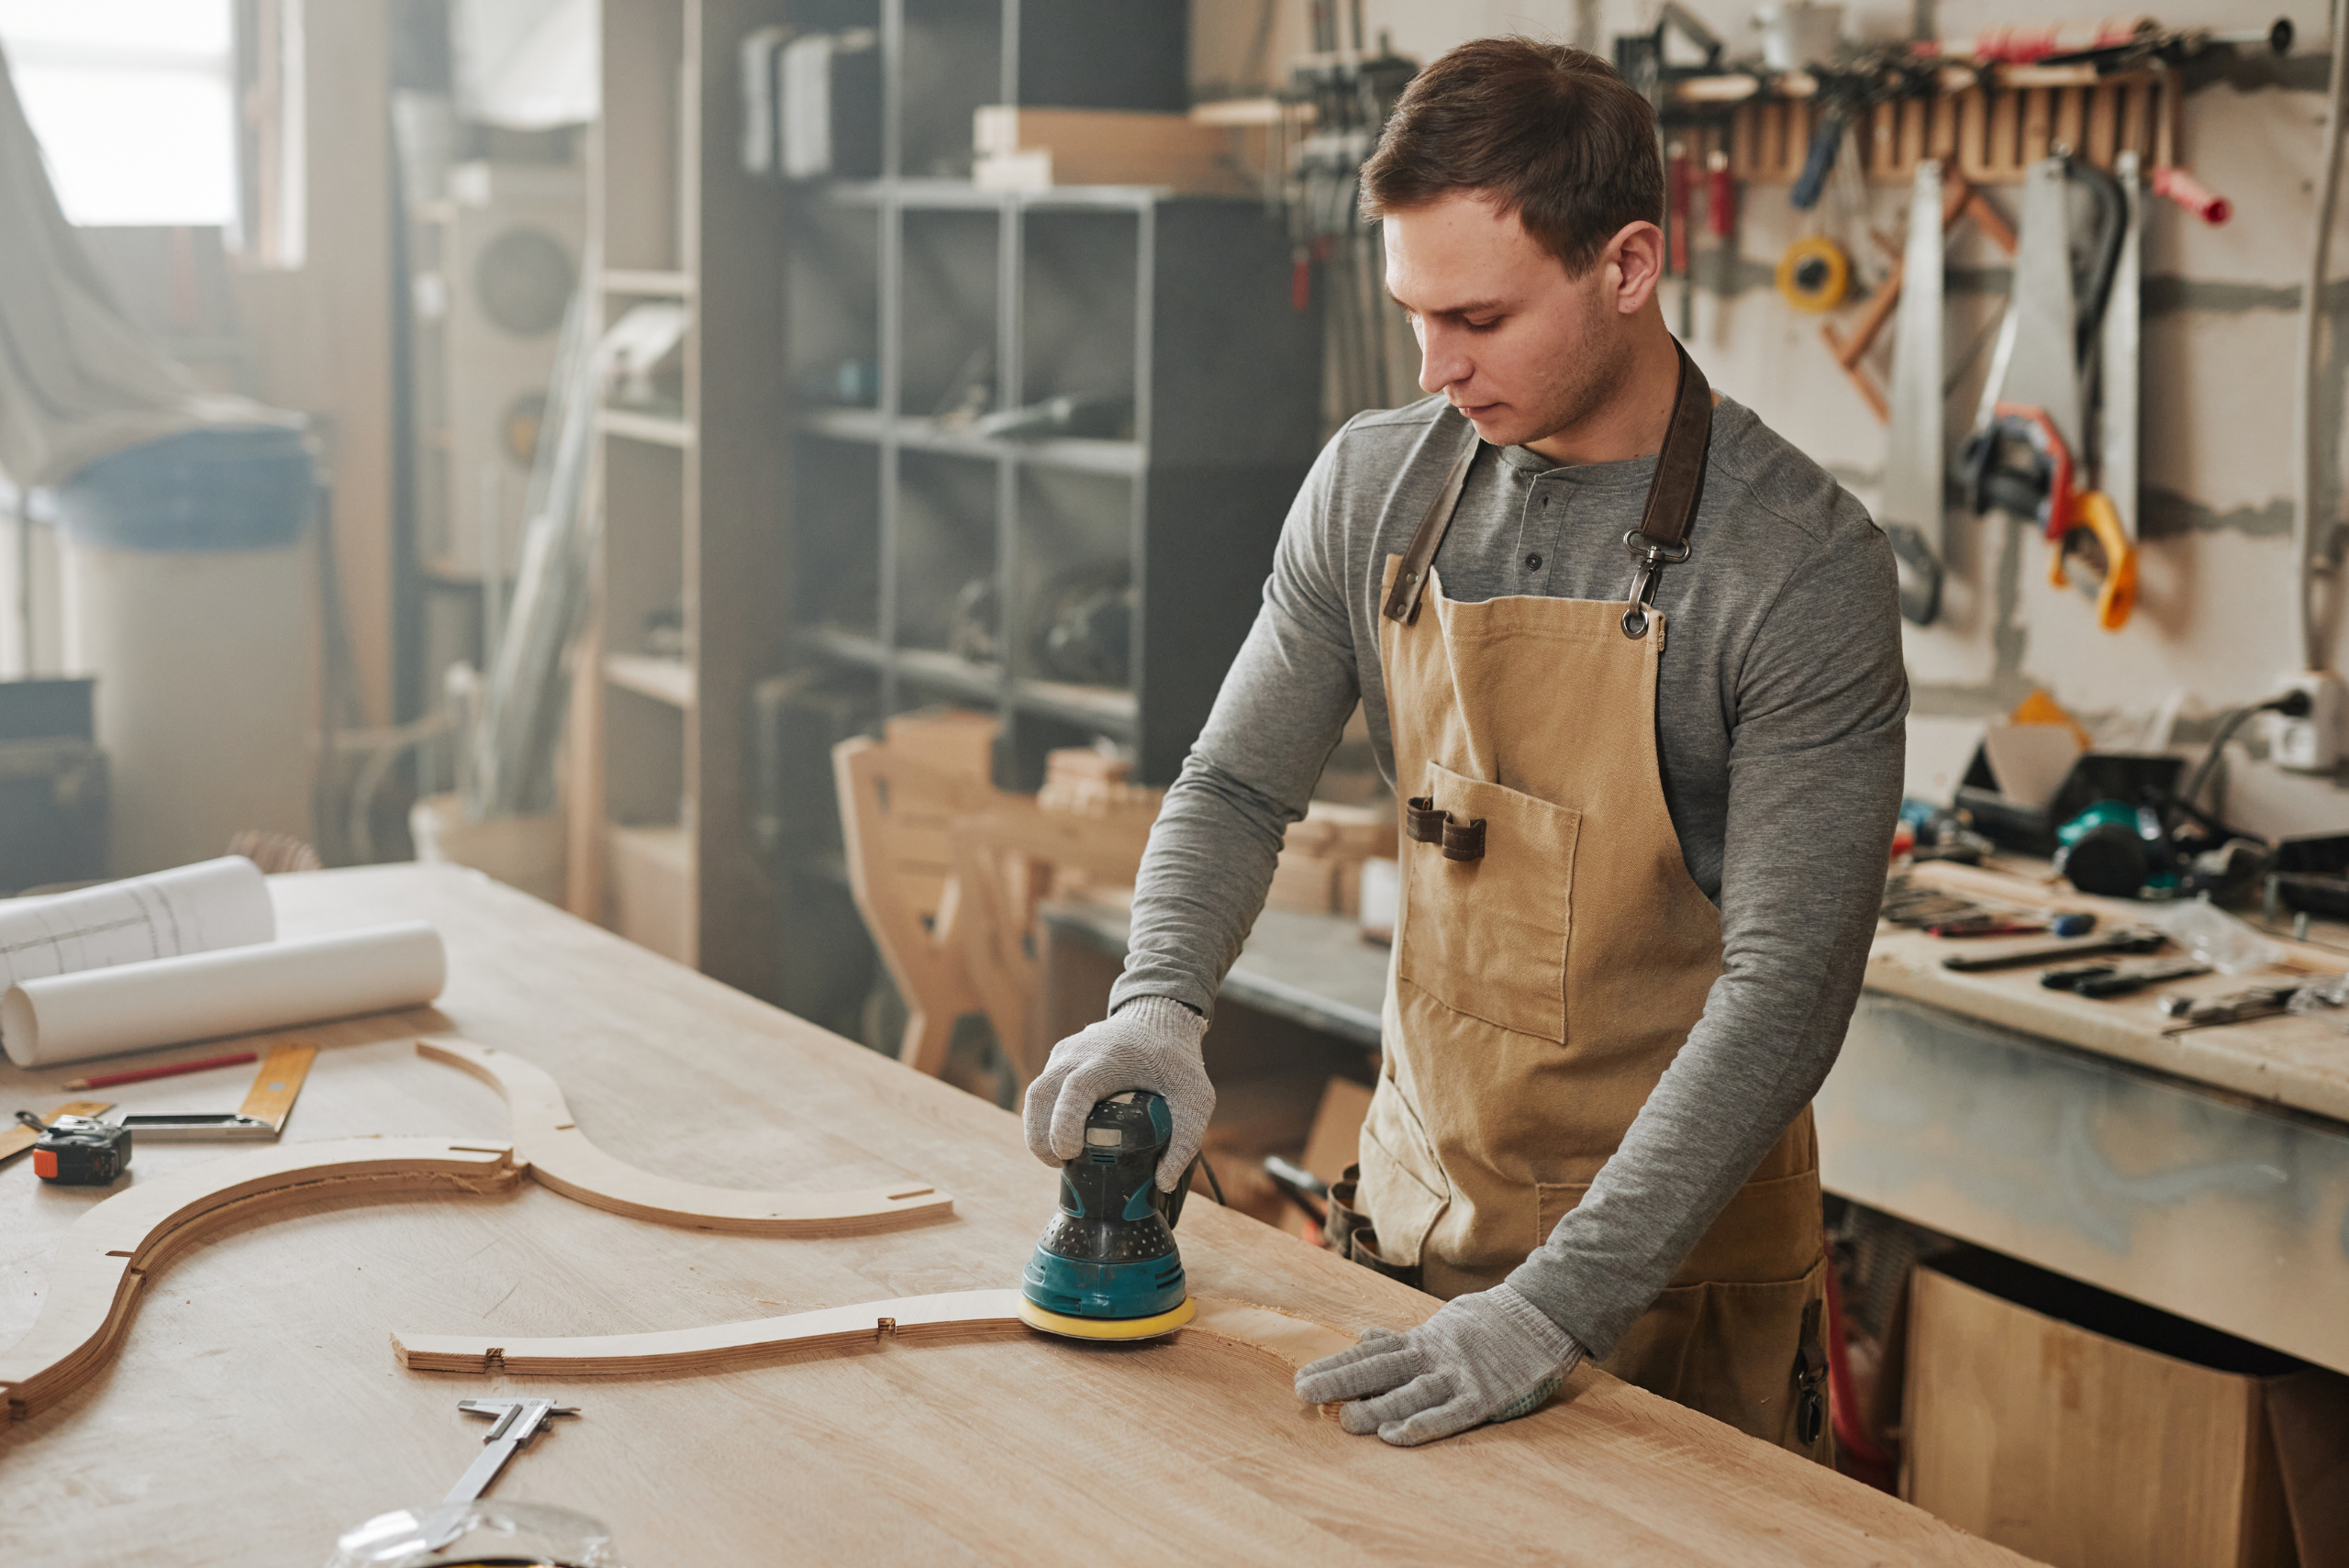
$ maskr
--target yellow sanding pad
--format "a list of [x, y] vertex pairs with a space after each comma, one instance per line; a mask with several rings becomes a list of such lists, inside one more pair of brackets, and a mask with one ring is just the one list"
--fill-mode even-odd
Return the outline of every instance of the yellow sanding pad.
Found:
[[1041, 1308], [1022, 1295], [1018, 1301], [1018, 1312], [1024, 1322], [1042, 1331], [1071, 1338], [1098, 1340], [1127, 1340], [1145, 1339], [1171, 1332], [1190, 1321], [1196, 1314], [1196, 1302], [1187, 1296], [1174, 1309], [1148, 1318], [1130, 1319], [1097, 1319], [1061, 1315]]

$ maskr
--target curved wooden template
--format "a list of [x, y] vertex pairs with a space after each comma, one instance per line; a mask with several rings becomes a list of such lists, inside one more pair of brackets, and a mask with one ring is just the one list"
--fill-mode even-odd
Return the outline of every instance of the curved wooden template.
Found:
[[464, 1070], [495, 1087], [508, 1105], [515, 1157], [535, 1181], [583, 1204], [630, 1217], [688, 1228], [770, 1236], [827, 1237], [865, 1233], [948, 1218], [952, 1213], [953, 1197], [920, 1183], [828, 1193], [763, 1192], [707, 1186], [666, 1178], [625, 1163], [598, 1148], [577, 1128], [559, 1084], [549, 1073], [521, 1057], [450, 1036], [418, 1040], [418, 1055]]
[[413, 1137], [346, 1139], [281, 1146], [226, 1156], [165, 1177], [139, 1182], [94, 1206], [67, 1229], [56, 1248], [46, 1297], [31, 1328], [0, 1357], [0, 1395], [12, 1418], [21, 1418], [54, 1401], [101, 1366], [121, 1339], [143, 1284], [179, 1251], [229, 1224], [318, 1199], [369, 1201], [379, 1196], [426, 1191], [484, 1193], [511, 1186], [521, 1173], [507, 1146]]
[[[692, 1329], [623, 1335], [524, 1339], [475, 1333], [447, 1336], [393, 1335], [395, 1354], [408, 1370], [573, 1377], [730, 1370], [795, 1353], [832, 1353], [896, 1341], [941, 1342], [1044, 1336], [1019, 1318], [1017, 1289], [984, 1289], [870, 1302], [774, 1318]], [[1319, 1323], [1250, 1304], [1198, 1296], [1197, 1316], [1173, 1337], [1183, 1341], [1202, 1340], [1249, 1354], [1275, 1370], [1294, 1371], [1307, 1362], [1353, 1347], [1354, 1339]]]

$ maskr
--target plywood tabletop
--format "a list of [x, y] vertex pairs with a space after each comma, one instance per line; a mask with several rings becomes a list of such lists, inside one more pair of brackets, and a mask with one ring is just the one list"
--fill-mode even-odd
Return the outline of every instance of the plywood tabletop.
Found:
[[[1978, 973], [1956, 973], [1941, 966], [1945, 956], [2046, 946], [2048, 937], [1947, 940], [1886, 925], [1875, 940], [1865, 985], [2261, 1101], [2349, 1122], [2349, 1034], [2332, 1019], [2286, 1016], [2166, 1036], [2158, 1000], [2167, 995], [2215, 995], [2284, 977], [2284, 971], [2232, 978], [2215, 974], [2168, 983], [2126, 996], [2099, 1000], [2046, 988], [2038, 982], [2045, 964]], [[2151, 924], [2163, 906], [2087, 895], [2023, 873], [1929, 864], [1912, 873], [1915, 884], [2005, 906], [2096, 913], [2099, 934], [2123, 926]], [[2349, 972], [2349, 952], [2274, 936], [2297, 972], [2314, 977]]]
[[[725, 1186], [843, 1189], [922, 1179], [956, 1195], [952, 1218], [884, 1234], [804, 1240], [685, 1230], [592, 1209], [528, 1182], [496, 1194], [292, 1207], [188, 1251], [152, 1280], [117, 1358], [59, 1405], [0, 1428], [0, 1535], [10, 1561], [110, 1564], [318, 1563], [340, 1530], [386, 1509], [437, 1499], [479, 1450], [481, 1427], [456, 1411], [461, 1397], [554, 1395], [584, 1410], [512, 1463], [497, 1495], [573, 1507], [607, 1521], [628, 1563], [1099, 1562], [1105, 1505], [1120, 1536], [1197, 1562], [1300, 1564], [1486, 1560], [1606, 1563], [1986, 1563], [2021, 1561], [1886, 1497], [1586, 1369], [1536, 1417], [1414, 1451], [1344, 1436], [1255, 1363], [1180, 1343], [1090, 1347], [1045, 1339], [896, 1345], [716, 1373], [566, 1380], [407, 1372], [395, 1362], [390, 1332], [578, 1336], [670, 1329], [1013, 1282], [1053, 1200], [1055, 1176], [1025, 1154], [1013, 1117], [467, 872], [397, 866], [272, 879], [288, 935], [424, 917], [449, 940], [451, 984], [437, 1008], [288, 1033], [322, 1048], [285, 1137], [301, 1140], [381, 1133], [501, 1139], [506, 1116], [490, 1086], [413, 1051], [418, 1034], [451, 1033], [525, 1056], [556, 1074], [582, 1127], [612, 1155], [657, 1173]], [[1197, 1199], [1179, 1232], [1196, 1291], [1305, 1315], [1350, 1332], [1420, 1319], [1433, 1302]], [[33, 1321], [55, 1237], [102, 1194], [41, 1186], [20, 1161], [0, 1171], [0, 1346]], [[233, 1105], [246, 1082], [235, 1068], [114, 1090], [141, 1112]], [[0, 1107], [53, 1106], [76, 1069], [0, 1071]], [[226, 1146], [161, 1145], [137, 1151], [133, 1180], [220, 1156]]]

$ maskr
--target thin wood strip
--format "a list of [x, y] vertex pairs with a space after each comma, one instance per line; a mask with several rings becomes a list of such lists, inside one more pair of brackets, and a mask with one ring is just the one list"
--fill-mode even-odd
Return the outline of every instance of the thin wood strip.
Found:
[[1865, 351], [1865, 344], [1855, 339], [1848, 342], [1838, 334], [1831, 324], [1821, 324], [1820, 335], [1848, 379], [1880, 423], [1889, 423], [1890, 411], [1887, 401], [1861, 360]]
[[1965, 204], [1965, 213], [1980, 227], [1987, 237], [2007, 256], [2014, 255], [2018, 247], [2017, 235], [2003, 216], [1980, 191], [1968, 189]]
[[176, 1252], [220, 1229], [278, 1208], [323, 1200], [364, 1199], [419, 1190], [484, 1193], [509, 1186], [519, 1174], [508, 1147], [424, 1138], [338, 1140], [260, 1149], [206, 1162], [170, 1176], [138, 1183], [92, 1207], [66, 1231], [57, 1247], [45, 1298], [33, 1325], [0, 1358], [0, 1396], [11, 1418], [21, 1418], [54, 1401], [92, 1373], [111, 1354], [128, 1326], [138, 1292]]
[[[573, 1377], [718, 1371], [796, 1354], [833, 1354], [884, 1346], [890, 1340], [932, 1342], [1013, 1338], [1039, 1333], [1018, 1317], [1019, 1291], [1006, 1288], [966, 1291], [871, 1302], [729, 1324], [625, 1335], [516, 1339], [475, 1332], [460, 1335], [393, 1334], [393, 1351], [406, 1369], [418, 1371]], [[1185, 1342], [1205, 1340], [1248, 1353], [1275, 1370], [1290, 1370], [1353, 1346], [1354, 1339], [1322, 1324], [1269, 1308], [1216, 1298], [1197, 1297], [1197, 1315], [1173, 1338]]]
[[626, 1163], [598, 1148], [576, 1126], [560, 1086], [551, 1074], [519, 1056], [448, 1036], [417, 1040], [417, 1054], [468, 1072], [496, 1088], [507, 1103], [516, 1160], [540, 1184], [587, 1206], [643, 1219], [691, 1228], [757, 1235], [817, 1237], [858, 1234], [950, 1218], [954, 1199], [918, 1182], [826, 1193], [765, 1192], [707, 1186], [662, 1177]]

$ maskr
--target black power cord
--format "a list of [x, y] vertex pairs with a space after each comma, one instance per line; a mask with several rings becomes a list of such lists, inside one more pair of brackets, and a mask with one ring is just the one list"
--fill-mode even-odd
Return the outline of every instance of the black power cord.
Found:
[[2195, 806], [2219, 762], [2223, 747], [2244, 723], [2258, 713], [2274, 712], [2292, 718], [2306, 717], [2312, 710], [2312, 699], [2305, 690], [2294, 690], [2267, 701], [2229, 711], [2222, 718], [2200, 762], [2176, 793], [2176, 800], [2199, 818], [2204, 816]]

